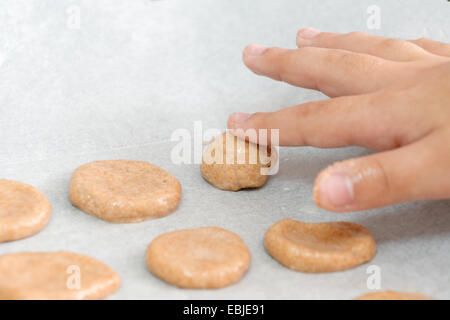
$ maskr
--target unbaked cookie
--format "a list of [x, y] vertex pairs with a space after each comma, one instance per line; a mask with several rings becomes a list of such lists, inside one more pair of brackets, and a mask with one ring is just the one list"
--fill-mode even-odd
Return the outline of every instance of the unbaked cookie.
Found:
[[229, 231], [216, 227], [202, 227], [200, 228], [175, 231], [160, 235], [152, 241], [148, 247], [146, 258], [149, 270], [156, 276], [173, 285], [183, 288], [220, 288], [238, 282], [250, 264], [250, 252], [240, 237]]
[[0, 255], [0, 299], [35, 299], [39, 300], [54, 299], [102, 299], [116, 291], [120, 285], [120, 278], [113, 270], [97, 260], [84, 255], [61, 251], [56, 252], [31, 252]]
[[312, 273], [331, 272], [343, 270], [354, 267], [371, 260], [374, 256], [376, 252], [376, 245], [374, 239], [367, 229], [360, 225], [354, 223], [344, 222], [314, 223], [306, 223], [289, 219], [283, 219], [269, 228], [265, 235], [264, 242], [266, 249], [271, 256], [285, 266], [294, 270]]
[[49, 219], [51, 211], [51, 206], [45, 195], [34, 187], [21, 182], [0, 179], [0, 242], [12, 241], [24, 238], [32, 235], [42, 230], [47, 223]]
[[152, 164], [141, 161], [115, 160], [108, 160], [104, 161], [95, 161], [81, 166], [75, 170], [71, 178], [69, 196], [72, 204], [87, 213], [107, 221], [121, 223], [140, 222], [152, 218], [156, 218], [168, 215], [176, 209], [181, 196], [181, 186], [178, 180], [166, 171]]
[[260, 146], [239, 139], [235, 136], [228, 133], [224, 133], [215, 139], [207, 146], [203, 155], [202, 162], [200, 169], [202, 176], [210, 183], [219, 189], [235, 191], [246, 188], [258, 188], [265, 184], [268, 177], [267, 173], [271, 164], [273, 157], [275, 157], [275, 151], [260, 152]]
[[358, 300], [432, 300], [432, 298], [416, 293], [399, 292], [393, 291], [387, 290], [389, 291], [383, 291], [373, 292], [367, 293], [355, 299]]

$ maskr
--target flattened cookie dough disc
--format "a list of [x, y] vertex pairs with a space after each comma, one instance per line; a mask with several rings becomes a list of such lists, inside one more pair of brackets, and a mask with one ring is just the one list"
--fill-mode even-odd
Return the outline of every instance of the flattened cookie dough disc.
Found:
[[36, 299], [40, 300], [51, 299], [62, 299], [66, 300], [79, 299], [101, 299], [116, 291], [120, 285], [120, 278], [113, 270], [97, 260], [84, 255], [61, 251], [56, 252], [31, 252], [11, 254], [0, 256], [0, 299]]
[[432, 298], [416, 293], [399, 292], [393, 291], [387, 290], [389, 291], [383, 291], [373, 292], [367, 293], [355, 299], [358, 300], [432, 300]]
[[0, 179], [0, 242], [12, 241], [24, 238], [32, 235], [42, 230], [47, 223], [49, 219], [51, 211], [51, 206], [45, 195], [34, 187], [24, 183], [20, 182]]
[[250, 264], [250, 252], [240, 237], [229, 231], [216, 227], [202, 227], [200, 228], [175, 231], [160, 235], [152, 241], [148, 247], [146, 259], [149, 270], [158, 277], [169, 283], [182, 288], [220, 288], [238, 282]]
[[239, 139], [235, 136], [228, 133], [223, 133], [210, 143], [205, 150], [200, 168], [201, 173], [205, 180], [220, 189], [234, 191], [246, 188], [258, 188], [265, 184], [268, 174], [262, 174], [263, 170], [268, 171], [271, 164], [271, 159], [276, 157], [275, 151], [263, 153], [259, 153], [259, 146]]
[[343, 270], [355, 267], [372, 259], [376, 252], [376, 245], [374, 239], [367, 229], [360, 225], [348, 222], [306, 223], [289, 219], [283, 219], [269, 228], [265, 235], [264, 242], [266, 249], [271, 256], [285, 266], [294, 270], [312, 273], [331, 272]]
[[166, 171], [150, 163], [141, 161], [113, 160], [90, 162], [77, 168], [73, 174], [71, 179], [69, 195], [72, 204], [89, 214], [110, 222], [124, 223], [139, 222], [152, 218], [156, 218], [168, 215], [176, 208], [181, 196], [181, 186], [178, 180]]

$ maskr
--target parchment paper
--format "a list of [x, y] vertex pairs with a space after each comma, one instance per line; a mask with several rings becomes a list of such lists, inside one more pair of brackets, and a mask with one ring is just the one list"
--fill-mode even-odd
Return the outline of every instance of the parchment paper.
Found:
[[[318, 209], [312, 200], [313, 180], [320, 170], [336, 161], [368, 154], [368, 150], [356, 147], [342, 149], [284, 148], [280, 150], [280, 172], [261, 189], [234, 193], [217, 190], [202, 179], [197, 164], [177, 165], [171, 162], [170, 153], [175, 144], [170, 138], [175, 129], [185, 128], [192, 132], [194, 121], [201, 121], [204, 128], [225, 128], [228, 115], [235, 111], [248, 112], [269, 111], [327, 97], [319, 93], [256, 76], [245, 68], [241, 60], [242, 49], [249, 43], [295, 48], [296, 31], [305, 25], [336, 32], [364, 31], [391, 37], [410, 38], [430, 37], [450, 42], [450, 4], [445, 1], [352, 1], [224, 0], [218, 1], [147, 0], [121, 1], [117, 0], [87, 1], [0, 0], [0, 177], [25, 182], [36, 186], [46, 194], [53, 206], [52, 217], [47, 227], [37, 235], [23, 240], [0, 244], [0, 254], [13, 252], [67, 250], [92, 256], [106, 263], [121, 275], [122, 286], [112, 299], [224, 299], [350, 299], [368, 291], [366, 269], [372, 264], [381, 268], [381, 289], [418, 291], [439, 299], [450, 298], [450, 201], [426, 201], [355, 213], [333, 213]], [[136, 224], [110, 224], [87, 215], [73, 207], [68, 200], [68, 185], [72, 171], [83, 163], [101, 159], [129, 159], [149, 161], [170, 171], [181, 181], [183, 192], [179, 208], [169, 217]], [[150, 241], [159, 234], [178, 229], [214, 225], [240, 234], [252, 253], [251, 267], [238, 284], [219, 290], [182, 290], [167, 284], [148, 273], [145, 262], [145, 250]], [[377, 255], [370, 263], [344, 272], [324, 274], [304, 274], [283, 268], [266, 253], [263, 246], [263, 236], [268, 227], [285, 217], [312, 222], [345, 220], [363, 224], [373, 233], [378, 245]], [[375, 3], [381, 10], [381, 29], [368, 30], [366, 9]]]

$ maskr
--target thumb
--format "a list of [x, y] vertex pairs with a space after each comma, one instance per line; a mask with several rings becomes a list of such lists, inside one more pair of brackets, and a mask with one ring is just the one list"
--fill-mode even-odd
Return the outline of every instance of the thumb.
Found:
[[327, 168], [320, 173], [316, 180], [314, 188], [314, 200], [318, 206], [328, 210], [338, 212], [370, 209], [407, 201], [411, 201], [423, 199], [434, 199], [450, 197], [450, 178], [449, 169], [450, 151], [445, 148], [438, 148], [439, 140], [429, 136], [413, 144], [397, 149], [337, 163]]

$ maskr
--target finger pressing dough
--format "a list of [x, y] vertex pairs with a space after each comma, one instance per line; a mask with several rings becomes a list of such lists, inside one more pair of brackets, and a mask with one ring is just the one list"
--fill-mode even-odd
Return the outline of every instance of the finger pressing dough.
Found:
[[358, 300], [432, 300], [432, 298], [416, 293], [397, 292], [388, 290], [389, 291], [383, 291], [373, 292], [367, 293], [355, 299]]
[[360, 225], [348, 222], [306, 223], [289, 219], [283, 219], [269, 228], [265, 235], [264, 242], [266, 249], [271, 256], [285, 266], [294, 270], [312, 273], [330, 272], [348, 269], [359, 265], [372, 259], [376, 252], [376, 245], [374, 239], [367, 229]]
[[181, 196], [181, 186], [177, 179], [166, 171], [152, 164], [142, 161], [108, 160], [106, 161], [95, 161], [81, 166], [75, 170], [71, 178], [69, 196], [72, 204], [87, 213], [107, 221], [121, 223], [140, 222], [150, 218], [156, 218], [168, 215], [176, 208]]
[[235, 136], [228, 133], [223, 133], [210, 143], [205, 150], [200, 168], [203, 177], [210, 183], [219, 189], [235, 191], [246, 188], [257, 188], [263, 186], [268, 177], [267, 173], [262, 175], [263, 169], [268, 170], [271, 164], [271, 151], [263, 152], [259, 152], [260, 148], [258, 145], [241, 140]]
[[182, 288], [217, 288], [224, 287], [239, 281], [249, 265], [250, 259], [250, 252], [240, 237], [233, 233], [217, 227], [200, 227], [202, 228], [182, 230], [167, 233], [159, 236], [152, 241], [148, 247], [146, 259], [149, 270], [158, 277], [169, 283]]
[[32, 235], [42, 230], [47, 223], [49, 219], [51, 211], [51, 206], [45, 195], [34, 187], [24, 183], [20, 182], [0, 179], [0, 242], [12, 241], [24, 238]]
[[120, 278], [113, 270], [97, 260], [84, 255], [61, 251], [56, 252], [31, 252], [0, 255], [0, 299], [31, 299], [35, 300], [58, 299], [70, 300], [75, 299], [101, 299], [116, 291], [120, 285]]

